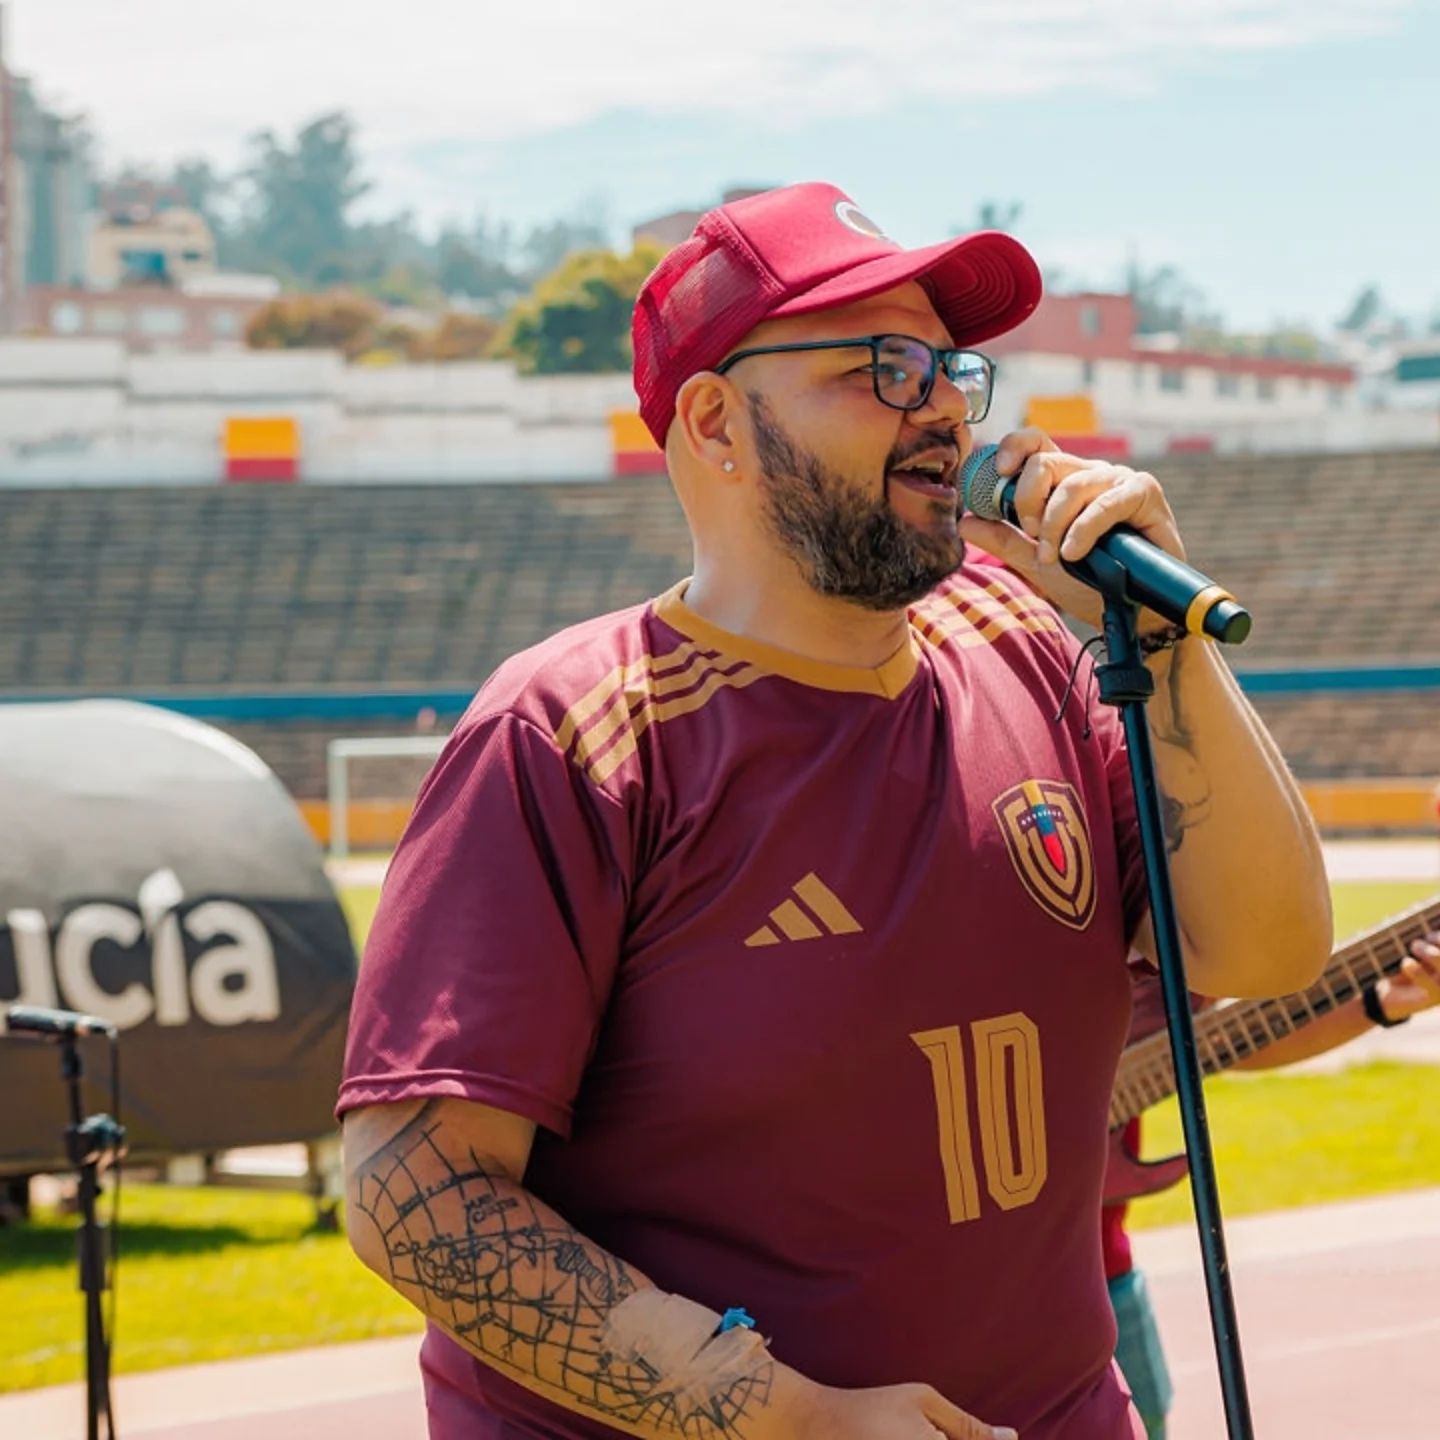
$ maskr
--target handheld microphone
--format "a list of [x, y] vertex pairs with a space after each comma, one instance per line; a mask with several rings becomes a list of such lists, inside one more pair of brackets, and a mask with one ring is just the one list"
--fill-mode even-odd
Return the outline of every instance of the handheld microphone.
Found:
[[25, 1032], [56, 1037], [71, 1037], [83, 1035], [101, 1035], [113, 1038], [116, 1034], [116, 1026], [97, 1017], [79, 1012], [34, 1006], [12, 1005], [5, 1012], [7, 1030], [11, 1032]]
[[[1126, 598], [1157, 613], [1191, 633], [1206, 635], [1225, 643], [1241, 644], [1251, 632], [1251, 615], [1227, 591], [1184, 562], [1171, 555], [1123, 523], [1102, 536], [1093, 548], [1123, 570]], [[1017, 524], [1014, 500], [1017, 478], [1001, 476], [994, 465], [998, 446], [988, 445], [974, 451], [963, 466], [961, 487], [963, 507], [978, 517]], [[1076, 562], [1062, 560], [1063, 568], [1073, 577], [1103, 593], [1107, 590], [1089, 554]]]

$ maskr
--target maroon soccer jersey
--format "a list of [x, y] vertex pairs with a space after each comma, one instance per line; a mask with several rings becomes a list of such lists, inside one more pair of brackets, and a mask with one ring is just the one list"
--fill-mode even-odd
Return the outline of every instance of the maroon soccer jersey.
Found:
[[[526, 1183], [579, 1229], [671, 1290], [720, 1309], [747, 1307], [779, 1358], [822, 1383], [851, 1387], [923, 1380], [990, 1423], [1014, 1425], [1026, 1440], [1130, 1440], [1129, 1404], [1110, 1361], [1115, 1332], [1096, 1239], [1110, 1086], [1129, 1017], [1128, 941], [1144, 902], [1123, 745], [1114, 711], [1086, 703], [1084, 679], [1057, 718], [1077, 647], [1053, 611], [1003, 571], [968, 566], [911, 610], [909, 644], [877, 670], [827, 665], [720, 631], [685, 608], [681, 586], [654, 603], [575, 627], [505, 664], [479, 694], [429, 777], [389, 873], [358, 981], [340, 1110], [433, 1095], [463, 1096], [526, 1116], [540, 1124]], [[431, 1328], [423, 1354], [434, 1437], [602, 1437], [616, 1432], [531, 1395]]]

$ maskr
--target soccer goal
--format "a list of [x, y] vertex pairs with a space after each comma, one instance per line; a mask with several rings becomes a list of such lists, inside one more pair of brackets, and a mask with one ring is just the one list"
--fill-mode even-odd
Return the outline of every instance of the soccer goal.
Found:
[[[329, 858], [338, 860], [349, 857], [353, 840], [373, 845], [373, 823], [398, 819], [413, 801], [421, 783], [448, 738], [442, 734], [347, 737], [331, 739], [327, 745], [327, 794], [329, 825]], [[358, 822], [362, 815], [371, 824], [363, 827]], [[381, 848], [393, 846], [393, 834]]]

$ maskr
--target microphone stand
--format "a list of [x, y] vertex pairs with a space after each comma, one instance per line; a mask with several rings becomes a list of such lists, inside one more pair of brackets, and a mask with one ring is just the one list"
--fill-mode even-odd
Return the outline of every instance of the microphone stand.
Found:
[[87, 1440], [100, 1440], [99, 1417], [104, 1412], [107, 1438], [114, 1439], [114, 1427], [109, 1380], [109, 1348], [102, 1311], [102, 1294], [107, 1287], [104, 1230], [97, 1218], [100, 1166], [118, 1154], [125, 1130], [109, 1114], [82, 1116], [81, 1082], [83, 1070], [74, 1032], [60, 1035], [62, 1078], [68, 1087], [70, 1122], [66, 1128], [67, 1153], [78, 1173], [81, 1222], [77, 1235], [80, 1287], [84, 1294], [86, 1365]]
[[1089, 571], [1078, 576], [1104, 597], [1103, 628], [1108, 660], [1096, 668], [1100, 702], [1119, 708], [1126, 740], [1171, 1047], [1225, 1413], [1230, 1440], [1253, 1440], [1253, 1429], [1225, 1245], [1208, 1124], [1173, 895], [1151, 739], [1144, 707], [1154, 692], [1154, 679], [1143, 662], [1136, 635], [1137, 604], [1127, 598], [1125, 568], [1098, 550], [1086, 557]]

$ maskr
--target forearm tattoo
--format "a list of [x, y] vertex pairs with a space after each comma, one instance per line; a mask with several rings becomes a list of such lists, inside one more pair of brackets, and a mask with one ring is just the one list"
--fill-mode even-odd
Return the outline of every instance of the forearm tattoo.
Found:
[[1208, 818], [1211, 806], [1211, 791], [1209, 781], [1196, 754], [1194, 739], [1182, 712], [1179, 675], [1184, 660], [1182, 644], [1173, 651], [1161, 703], [1153, 708], [1153, 728], [1156, 745], [1165, 747], [1166, 761], [1161, 789], [1162, 818], [1168, 854], [1173, 855], [1181, 849], [1186, 832]]
[[392, 1139], [354, 1169], [353, 1208], [370, 1220], [381, 1239], [391, 1284], [476, 1354], [501, 1368], [561, 1391], [571, 1404], [606, 1422], [700, 1440], [745, 1435], [744, 1420], [768, 1403], [774, 1366], [760, 1338], [747, 1330], [710, 1336], [710, 1313], [638, 1282], [623, 1263], [590, 1241], [453, 1133], [428, 1102]]

